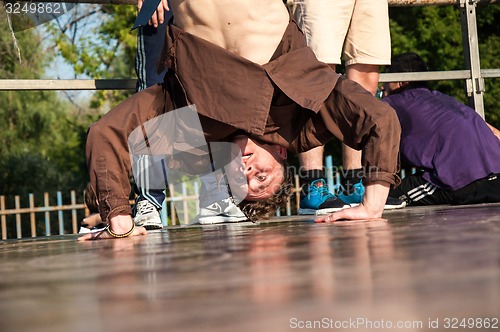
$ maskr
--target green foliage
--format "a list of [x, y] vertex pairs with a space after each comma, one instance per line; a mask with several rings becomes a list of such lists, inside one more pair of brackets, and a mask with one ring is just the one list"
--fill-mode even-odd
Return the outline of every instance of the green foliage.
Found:
[[[47, 27], [57, 51], [73, 68], [76, 75], [83, 75], [94, 79], [131, 78], [135, 76], [134, 66], [136, 47], [136, 32], [130, 31], [136, 16], [136, 7], [125, 5], [84, 5], [78, 4], [72, 12], [72, 16], [68, 22], [55, 21]], [[100, 90], [95, 92], [91, 104], [92, 108], [101, 109], [106, 106], [112, 107], [129, 96], [134, 92], [115, 90]]]
[[[500, 5], [490, 5], [488, 6], [481, 6], [477, 7], [478, 36], [480, 43], [480, 49], [481, 67], [484, 69], [496, 69], [500, 68], [500, 58], [499, 54], [500, 44], [500, 25], [497, 23], [500, 22]], [[493, 79], [485, 79], [485, 96], [484, 101], [486, 121], [500, 129], [500, 102], [497, 97], [500, 93], [500, 77]]]
[[[405, 52], [415, 52], [422, 56], [432, 70], [460, 70], [465, 69], [460, 14], [459, 8], [455, 6], [425, 6], [421, 7], [390, 7], [390, 22], [393, 56]], [[500, 68], [500, 59], [497, 52], [500, 47], [500, 27], [498, 23], [500, 19], [500, 6], [494, 4], [478, 6], [477, 11], [477, 23], [480, 48], [481, 65], [482, 69], [491, 68]], [[485, 79], [486, 92], [484, 98], [486, 120], [496, 126], [500, 126], [500, 102], [496, 97], [500, 92], [500, 87], [497, 79]], [[431, 88], [436, 89], [453, 96], [465, 103], [467, 102], [463, 81], [437, 81], [430, 84]]]
[[[0, 162], [0, 195], [23, 195], [55, 190], [82, 189], [85, 182], [86, 173], [84, 161], [84, 138], [87, 126], [92, 119], [82, 119], [76, 117], [69, 104], [61, 100], [56, 91], [0, 91]], [[0, 52], [2, 61], [0, 63], [0, 77], [21, 79], [26, 78], [41, 78], [46, 65], [55, 59], [43, 49], [40, 35], [33, 29], [15, 33], [17, 48], [9, 30], [4, 12], [0, 11]], [[18, 49], [22, 59], [18, 59]]]
[[[396, 55], [406, 52], [415, 52], [422, 56], [432, 70], [440, 71], [465, 69], [460, 12], [458, 7], [448, 5], [444, 6], [422, 6], [390, 7], [390, 23], [392, 54]], [[500, 6], [494, 4], [477, 6], [477, 23], [480, 46], [481, 68], [486, 69], [495, 69], [500, 68], [500, 58], [499, 54], [500, 42]], [[485, 79], [485, 89], [484, 100], [486, 121], [500, 129], [500, 101], [496, 96], [500, 95], [500, 79]], [[459, 80], [443, 81], [430, 81], [430, 87], [439, 90], [452, 96], [467, 104], [467, 98], [464, 88], [464, 82]], [[334, 140], [325, 146], [325, 153], [334, 156], [334, 165], [342, 165], [341, 144]], [[298, 161], [293, 160], [291, 164], [298, 165]], [[339, 65], [339, 70], [343, 72], [343, 67]]]

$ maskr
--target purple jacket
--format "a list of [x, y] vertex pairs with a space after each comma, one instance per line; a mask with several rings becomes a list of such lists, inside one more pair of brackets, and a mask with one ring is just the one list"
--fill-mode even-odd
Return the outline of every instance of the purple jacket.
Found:
[[494, 135], [485, 122], [473, 109], [461, 103], [455, 99], [438, 91], [431, 91], [426, 88], [409, 88], [400, 93], [388, 96], [383, 99], [396, 110], [401, 125], [402, 133], [400, 145], [400, 152], [403, 160], [425, 170], [424, 179], [443, 189], [450, 190], [457, 190], [492, 173], [500, 173], [500, 140]]

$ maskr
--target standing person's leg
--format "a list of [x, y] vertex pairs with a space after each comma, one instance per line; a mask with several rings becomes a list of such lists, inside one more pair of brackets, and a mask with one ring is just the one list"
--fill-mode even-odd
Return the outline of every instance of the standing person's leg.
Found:
[[[307, 42], [319, 60], [329, 64], [335, 71], [335, 65], [340, 64], [343, 41], [348, 29], [355, 1], [305, 0], [295, 0], [293, 8], [294, 18], [306, 37]], [[299, 177], [302, 186], [299, 214], [313, 214], [320, 210], [321, 212], [338, 210], [350, 206], [330, 193], [325, 178], [323, 162], [324, 148], [319, 147], [299, 155], [300, 167]], [[361, 156], [358, 161], [361, 163]]]
[[[137, 46], [137, 50], [135, 64], [135, 68], [138, 80], [137, 79], [136, 91], [140, 91], [155, 84], [163, 82], [163, 80], [166, 70], [158, 72], [158, 64], [164, 41], [167, 23], [171, 16], [170, 11], [165, 14], [168, 16], [163, 24], [159, 24], [157, 28], [150, 25], [143, 26], [138, 29]], [[165, 197], [164, 189], [154, 188], [147, 186], [142, 186], [136, 183], [135, 190], [137, 194], [135, 205], [133, 210], [134, 222], [139, 226], [143, 226], [147, 229], [161, 229], [163, 226], [160, 216], [161, 207]], [[144, 154], [141, 158], [142, 165], [146, 168], [153, 168], [155, 162], [154, 158]], [[143, 179], [143, 183], [150, 183], [152, 179]], [[145, 177], [151, 173], [144, 173]], [[155, 165], [160, 167], [161, 165]]]
[[[364, 171], [362, 167], [362, 155], [361, 151], [355, 150], [344, 144], [342, 144], [343, 170], [340, 177], [343, 190], [339, 197], [348, 203], [361, 203], [364, 193], [364, 187], [362, 183], [362, 179], [364, 176]], [[346, 77], [360, 84], [366, 91], [367, 89], [374, 97], [378, 88], [379, 72], [379, 66], [375, 65], [361, 64], [358, 63], [347, 66], [346, 71]]]
[[[343, 52], [343, 57], [346, 67], [346, 76], [359, 84], [366, 90], [375, 96], [378, 86], [380, 65], [390, 65], [391, 52], [390, 33], [389, 26], [388, 5], [386, 0], [350, 0], [353, 5], [351, 19], [345, 38]], [[361, 202], [364, 194], [364, 188], [362, 181], [364, 174], [361, 161], [362, 153], [343, 144], [343, 171], [341, 175], [341, 183], [344, 190], [339, 197], [351, 204]], [[386, 207], [402, 207], [402, 202], [392, 202]]]
[[319, 211], [326, 213], [334, 212], [350, 206], [338, 198], [329, 191], [323, 166], [323, 161], [324, 147], [321, 146], [305, 152], [298, 154], [300, 164], [299, 175], [301, 185], [299, 214], [314, 214]]
[[164, 191], [166, 187], [166, 171], [163, 166], [165, 159], [159, 156], [147, 155], [135, 155], [133, 158], [133, 172], [135, 181], [135, 185], [134, 189], [137, 195], [132, 213], [134, 222], [137, 226], [142, 226], [149, 230], [154, 229], [162, 229], [163, 225], [160, 217], [160, 213], [165, 196]]
[[351, 79], [359, 84], [373, 95], [375, 95], [378, 89], [379, 76], [380, 65], [364, 64], [358, 63], [346, 66], [346, 74], [347, 78]]
[[168, 16], [163, 24], [159, 24], [157, 28], [149, 25], [143, 26], [138, 29], [137, 46], [137, 50], [135, 62], [135, 66], [136, 74], [138, 79], [136, 87], [136, 91], [140, 91], [158, 83], [162, 83], [167, 69], [158, 72], [158, 65], [163, 47], [167, 23], [171, 16], [170, 12], [166, 12]]

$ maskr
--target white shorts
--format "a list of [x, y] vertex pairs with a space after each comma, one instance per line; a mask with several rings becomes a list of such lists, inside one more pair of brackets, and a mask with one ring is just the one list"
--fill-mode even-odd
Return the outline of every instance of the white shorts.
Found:
[[330, 64], [341, 64], [341, 54], [346, 66], [356, 64], [389, 65], [391, 57], [391, 45], [389, 23], [388, 4], [387, 0], [294, 0], [293, 13], [296, 21], [306, 37], [308, 44], [313, 50], [320, 61]]

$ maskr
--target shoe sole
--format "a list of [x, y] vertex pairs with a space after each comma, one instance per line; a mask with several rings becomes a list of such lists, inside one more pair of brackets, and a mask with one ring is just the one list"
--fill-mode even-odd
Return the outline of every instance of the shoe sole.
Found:
[[351, 206], [347, 204], [342, 207], [337, 208], [333, 208], [319, 209], [320, 210], [314, 209], [307, 209], [299, 208], [298, 213], [300, 215], [322, 215], [331, 213], [335, 212], [351, 207]]
[[405, 202], [401, 203], [403, 204], [395, 205], [386, 205], [384, 206], [384, 210], [390, 210], [401, 209], [405, 207], [406, 207], [407, 203]]
[[163, 225], [160, 226], [155, 224], [156, 225], [143, 225], [143, 227], [147, 230], [158, 230], [163, 229]]
[[[407, 206], [406, 202], [402, 202], [404, 203], [397, 205], [393, 205], [387, 204], [384, 206], [384, 210], [390, 210], [401, 209]], [[352, 207], [358, 206], [360, 204], [351, 204]]]
[[146, 220], [142, 222], [135, 222], [136, 226], [141, 226], [145, 228], [146, 230], [150, 230], [163, 229], [163, 224], [157, 222], [153, 222], [148, 220]]
[[324, 215], [332, 213], [337, 212], [344, 209], [349, 208], [352, 206], [348, 204], [347, 204], [340, 208], [332, 208], [320, 209], [316, 211], [315, 215], [317, 216]]
[[212, 216], [214, 217], [202, 217], [197, 219], [197, 223], [201, 224], [202, 225], [216, 224], [229, 223], [235, 223], [245, 221], [248, 219], [245, 217], [225, 217], [227, 218], [216, 216]]

